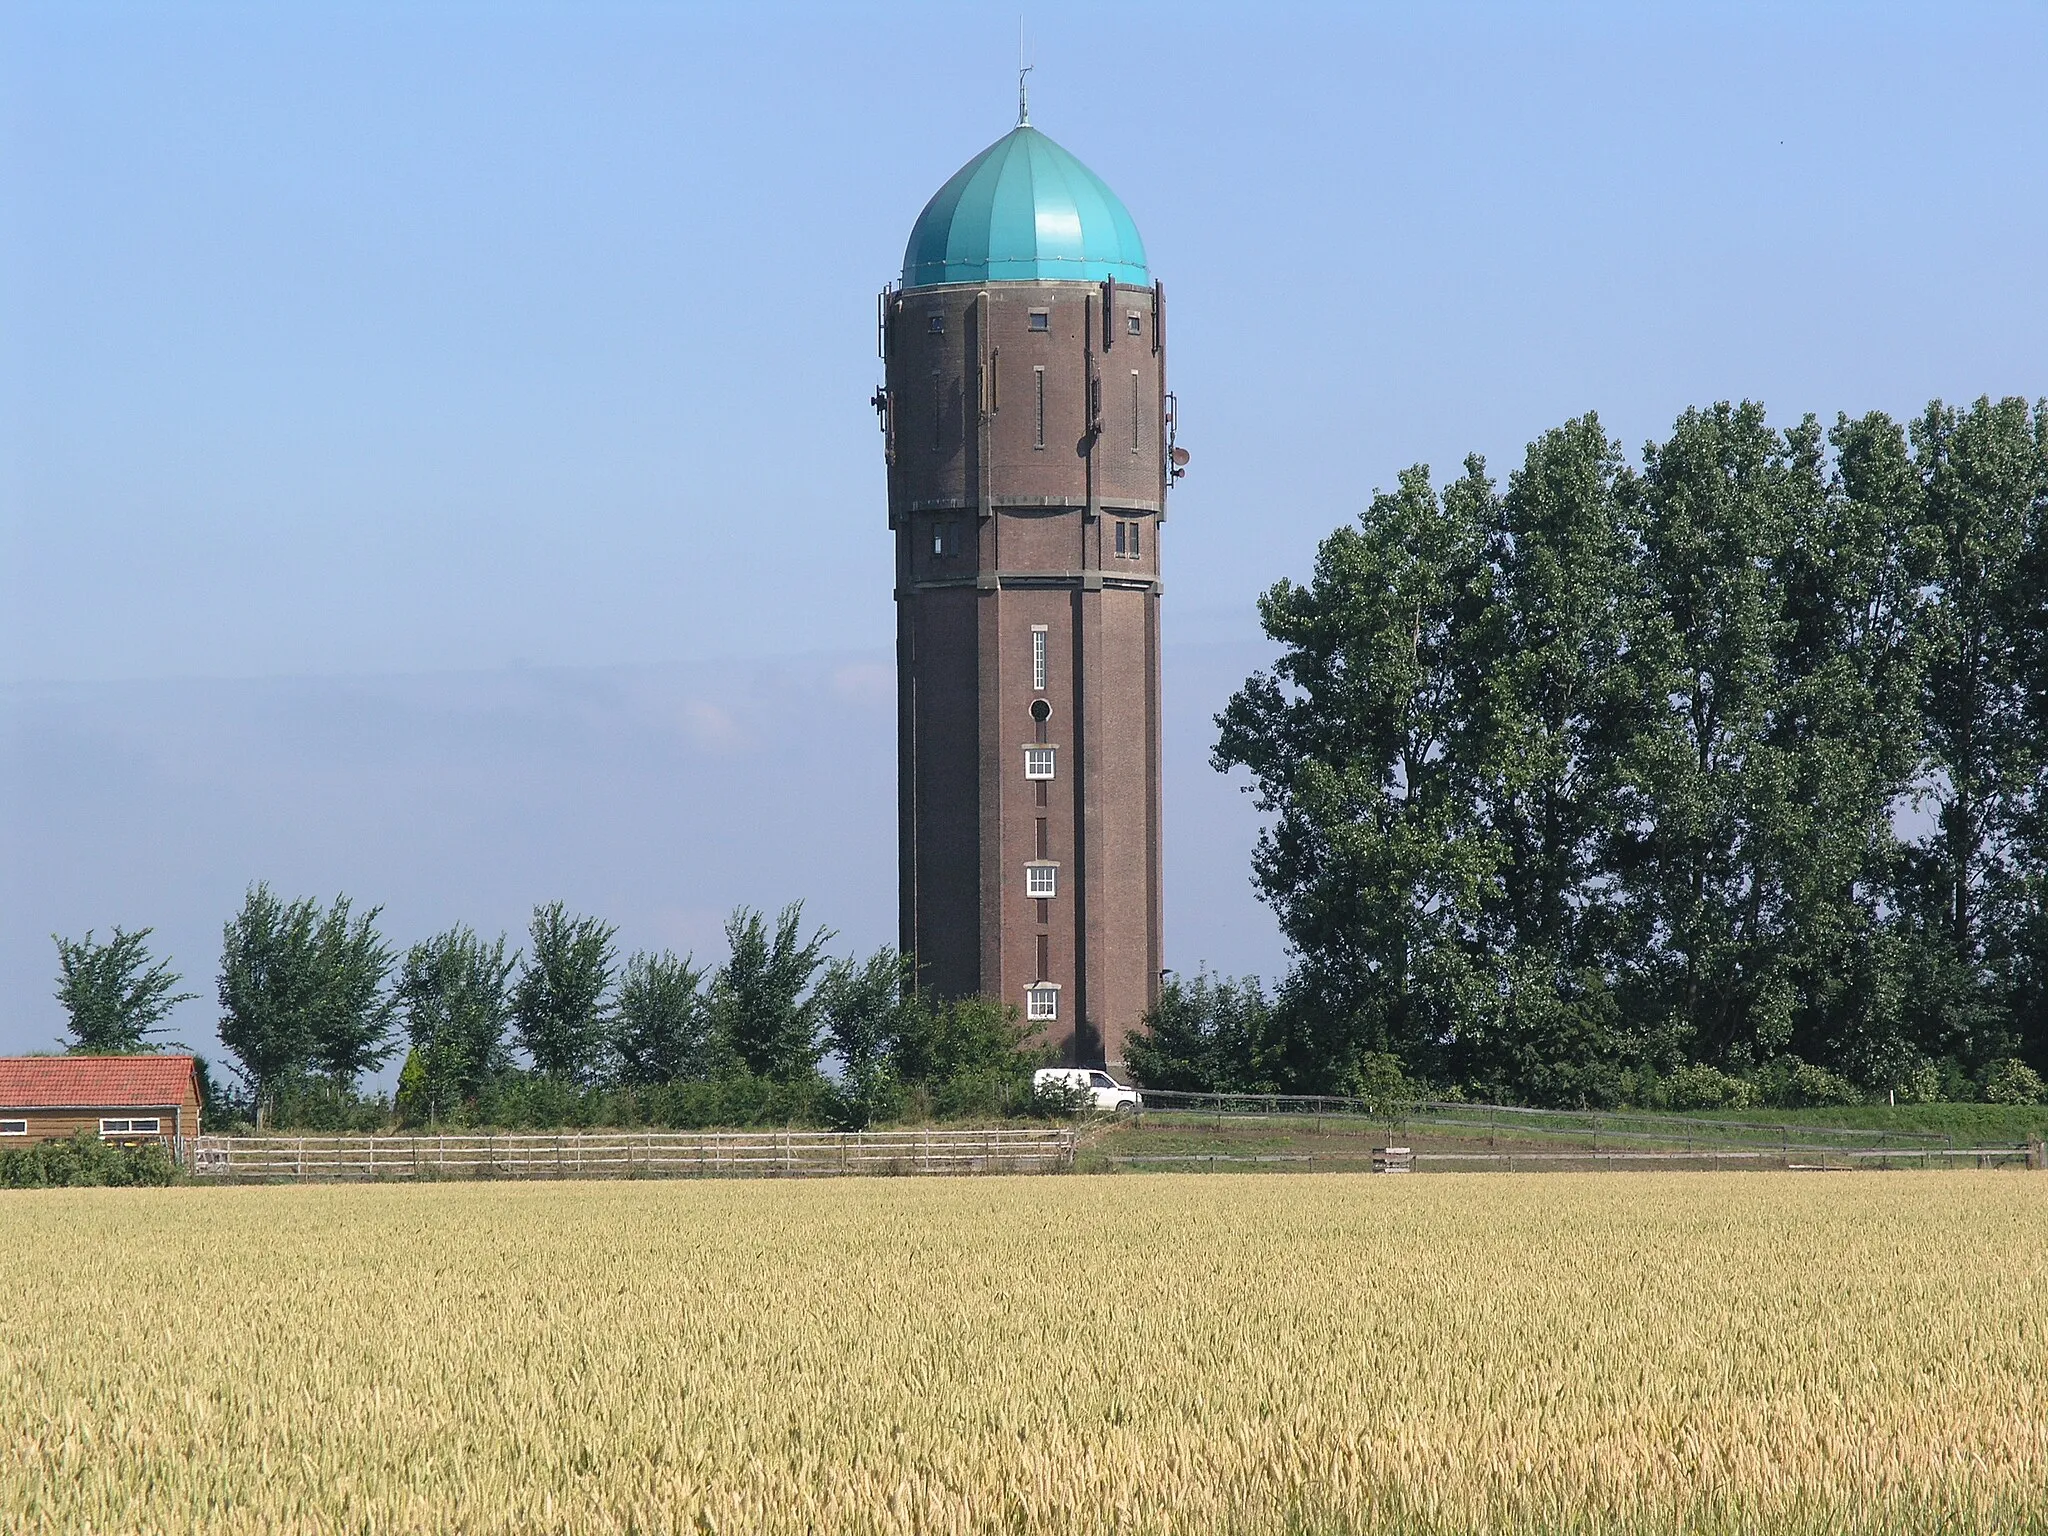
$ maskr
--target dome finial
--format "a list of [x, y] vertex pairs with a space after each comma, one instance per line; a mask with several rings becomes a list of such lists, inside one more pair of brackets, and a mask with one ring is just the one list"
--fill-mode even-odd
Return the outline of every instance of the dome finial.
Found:
[[1019, 69], [1019, 113], [1017, 127], [1030, 126], [1028, 103], [1027, 76], [1035, 66], [1025, 65]]

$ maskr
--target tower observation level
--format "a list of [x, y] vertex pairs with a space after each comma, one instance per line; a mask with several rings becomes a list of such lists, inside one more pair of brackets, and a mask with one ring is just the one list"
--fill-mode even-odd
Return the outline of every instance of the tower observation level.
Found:
[[1118, 1063], [1125, 1035], [1157, 997], [1162, 959], [1161, 858], [1160, 532], [1176, 458], [1165, 378], [1164, 299], [1131, 216], [1098, 176], [1032, 126], [1021, 107], [1019, 126], [963, 166], [931, 199], [911, 231], [900, 281], [879, 295], [878, 331], [886, 382], [874, 397], [885, 439], [898, 620], [900, 941], [924, 988], [944, 996], [984, 994], [1012, 1003], [1075, 1063]]

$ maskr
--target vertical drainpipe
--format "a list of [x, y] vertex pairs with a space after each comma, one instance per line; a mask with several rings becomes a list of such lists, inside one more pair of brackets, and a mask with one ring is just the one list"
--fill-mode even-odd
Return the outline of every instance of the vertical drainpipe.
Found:
[[1078, 1035], [1083, 1024], [1095, 1031], [1099, 1050], [1104, 1017], [1098, 992], [1103, 960], [1102, 825], [1102, 771], [1092, 747], [1101, 737], [1100, 679], [1105, 673], [1102, 630], [1101, 505], [1102, 372], [1098, 356], [1099, 327], [1107, 327], [1106, 286], [1087, 296], [1084, 335], [1087, 501], [1084, 519], [1080, 591], [1076, 594], [1077, 670], [1075, 695], [1076, 791], [1080, 801], [1076, 821], [1074, 899], [1076, 973], [1073, 1027]]
[[971, 374], [975, 405], [974, 461], [963, 498], [971, 497], [977, 512], [976, 630], [978, 707], [978, 900], [980, 924], [977, 938], [980, 984], [983, 992], [1009, 1000], [1003, 950], [1005, 905], [1013, 899], [1005, 863], [1002, 782], [1005, 759], [1001, 745], [1005, 735], [1002, 654], [1002, 596], [1000, 582], [1000, 526], [993, 504], [993, 358], [989, 292], [978, 291], [969, 309], [963, 368]]

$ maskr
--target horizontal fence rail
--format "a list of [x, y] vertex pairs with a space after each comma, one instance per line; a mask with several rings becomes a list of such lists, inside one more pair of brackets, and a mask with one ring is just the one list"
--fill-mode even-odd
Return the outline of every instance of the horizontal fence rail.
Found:
[[1791, 1171], [1844, 1171], [1854, 1168], [2044, 1167], [2044, 1153], [2039, 1143], [1988, 1147], [1838, 1148], [1731, 1146], [1708, 1146], [1687, 1150], [1629, 1148], [1613, 1149], [1418, 1151], [1402, 1148], [1377, 1148], [1348, 1153], [1246, 1154], [1215, 1153], [1107, 1155], [1110, 1167], [1182, 1167], [1205, 1172], [1237, 1165], [1294, 1164], [1334, 1171], [1408, 1172], [1425, 1168], [1478, 1170], [1551, 1169], [1609, 1165], [1706, 1169], [1776, 1168]]
[[941, 1129], [867, 1132], [788, 1131], [691, 1133], [663, 1132], [353, 1136], [204, 1136], [194, 1139], [192, 1169], [199, 1178], [324, 1181], [377, 1179], [819, 1176], [843, 1175], [1047, 1173], [1073, 1167], [1077, 1137], [1072, 1127], [980, 1130]]
[[1143, 1094], [1145, 1115], [1170, 1118], [1310, 1120], [1361, 1123], [1360, 1129], [1440, 1130], [1453, 1135], [1532, 1141], [1564, 1139], [1641, 1145], [1650, 1148], [1706, 1153], [1717, 1147], [1774, 1148], [1782, 1155], [1803, 1151], [1839, 1155], [1933, 1153], [1975, 1156], [1985, 1149], [1957, 1149], [1948, 1134], [1891, 1128], [1845, 1127], [1622, 1111], [1577, 1111], [1434, 1101], [1379, 1102], [1343, 1096], [1193, 1093], [1146, 1089]]

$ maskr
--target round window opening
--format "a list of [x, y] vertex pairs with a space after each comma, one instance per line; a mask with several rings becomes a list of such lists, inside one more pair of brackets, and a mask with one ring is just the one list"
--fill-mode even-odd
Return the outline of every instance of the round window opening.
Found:
[[1034, 720], [1042, 723], [1050, 719], [1051, 707], [1048, 701], [1043, 699], [1038, 699], [1031, 704], [1031, 715]]

